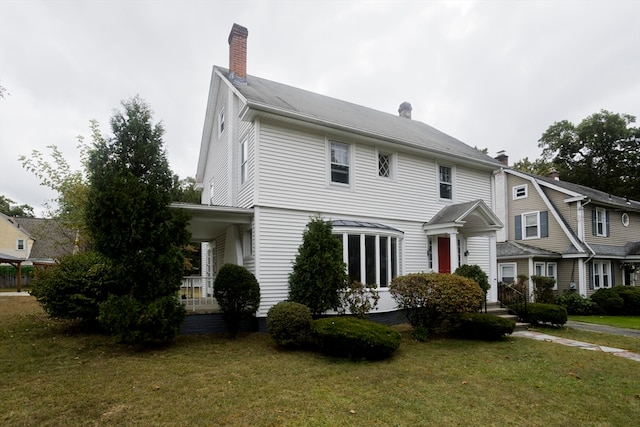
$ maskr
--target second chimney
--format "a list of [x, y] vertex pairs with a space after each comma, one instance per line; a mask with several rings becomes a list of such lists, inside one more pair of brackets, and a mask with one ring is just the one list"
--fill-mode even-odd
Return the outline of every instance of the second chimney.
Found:
[[411, 119], [412, 105], [408, 102], [404, 102], [399, 106], [398, 113], [399, 111], [399, 116], [404, 118]]
[[496, 157], [494, 158], [504, 164], [505, 166], [509, 166], [509, 156], [504, 152], [506, 151], [502, 150], [498, 152]]
[[248, 30], [244, 27], [234, 23], [231, 30], [228, 40], [229, 46], [229, 79], [239, 82], [246, 83], [246, 66]]

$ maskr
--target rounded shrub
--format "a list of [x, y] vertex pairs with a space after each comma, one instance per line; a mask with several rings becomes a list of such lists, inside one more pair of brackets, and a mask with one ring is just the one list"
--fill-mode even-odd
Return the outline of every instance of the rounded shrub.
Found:
[[471, 279], [454, 274], [432, 273], [414, 273], [394, 278], [390, 285], [390, 292], [400, 309], [404, 310], [408, 320], [414, 329], [418, 328], [428, 334], [437, 328], [444, 328], [448, 324], [454, 324], [462, 314], [476, 312], [484, 298], [484, 294], [478, 283]]
[[597, 305], [589, 298], [582, 296], [576, 292], [568, 292], [564, 294], [556, 297], [555, 296], [554, 303], [565, 307], [569, 315], [591, 315], [597, 313], [598, 309]]
[[554, 326], [559, 326], [564, 325], [567, 321], [568, 314], [566, 309], [562, 306], [554, 304], [532, 303], [526, 306], [526, 312], [525, 310], [518, 312], [518, 316], [524, 321], [536, 325], [543, 323], [548, 323]]
[[614, 289], [623, 300], [624, 304], [623, 309], [623, 313], [627, 315], [640, 315], [640, 288], [636, 287], [622, 286], [616, 286]]
[[353, 317], [343, 316], [315, 319], [311, 325], [312, 332], [315, 343], [322, 352], [334, 356], [351, 358], [355, 360], [365, 359], [370, 360], [380, 360], [390, 357], [400, 345], [401, 339], [400, 333], [388, 326]]
[[254, 275], [243, 266], [228, 263], [222, 266], [216, 277], [214, 284], [214, 295], [221, 310], [230, 335], [232, 338], [236, 336], [243, 319], [256, 312], [260, 303], [260, 287]]
[[624, 300], [613, 288], [602, 288], [597, 291], [590, 297], [593, 302], [595, 302], [602, 312], [609, 315], [621, 315], [624, 311]]
[[486, 340], [491, 341], [500, 340], [507, 334], [513, 333], [516, 323], [512, 320], [485, 313], [470, 313], [462, 316], [458, 329], [458, 334], [466, 338]]
[[50, 317], [69, 319], [80, 319], [85, 323], [97, 326], [100, 309], [100, 304], [107, 300], [108, 295], [105, 289], [111, 289], [116, 285], [111, 264], [108, 259], [94, 252], [83, 252], [73, 255], [68, 255], [62, 258], [58, 264], [38, 272], [38, 276], [33, 279], [33, 285], [30, 293], [34, 295], [45, 311]]
[[308, 344], [311, 333], [311, 325], [312, 317], [309, 308], [302, 304], [289, 301], [283, 301], [270, 308], [267, 314], [267, 328], [269, 333], [272, 338], [279, 346], [287, 348], [295, 348], [302, 347]]

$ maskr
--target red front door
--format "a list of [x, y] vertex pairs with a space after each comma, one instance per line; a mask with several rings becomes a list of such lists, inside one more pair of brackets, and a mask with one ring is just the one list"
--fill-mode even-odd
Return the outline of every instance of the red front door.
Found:
[[443, 273], [451, 273], [450, 250], [450, 241], [448, 237], [438, 237], [438, 272]]

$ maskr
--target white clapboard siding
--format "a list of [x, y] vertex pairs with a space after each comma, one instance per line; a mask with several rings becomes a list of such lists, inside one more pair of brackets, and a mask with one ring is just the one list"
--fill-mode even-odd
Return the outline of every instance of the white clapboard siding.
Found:
[[[277, 303], [286, 299], [288, 295], [288, 276], [291, 271], [299, 247], [302, 242], [302, 236], [307, 224], [314, 213], [310, 211], [276, 209], [260, 207], [257, 214], [260, 222], [256, 258], [259, 262], [256, 266], [257, 276], [261, 286], [261, 305], [258, 316], [266, 315], [269, 308]], [[399, 255], [400, 263], [399, 274], [427, 271], [427, 242], [420, 222], [401, 221], [388, 218], [372, 217], [343, 216], [332, 212], [321, 212], [322, 218], [358, 220], [381, 223], [404, 232]], [[379, 311], [388, 311], [395, 310], [395, 303], [386, 289], [381, 291], [381, 299], [379, 305]]]
[[[447, 204], [437, 198], [435, 163], [433, 159], [403, 152], [395, 152], [395, 175], [393, 179], [379, 178], [377, 171], [377, 156], [375, 146], [361, 141], [341, 141], [353, 143], [352, 176], [354, 183], [351, 187], [330, 184], [328, 177], [327, 139], [325, 135], [261, 123], [259, 163], [259, 194], [256, 204], [289, 209], [299, 209], [303, 207], [311, 211], [330, 211], [345, 215], [377, 216], [409, 220], [427, 221]], [[460, 175], [459, 186], [470, 187], [458, 192], [458, 202], [483, 198], [490, 206], [490, 174], [464, 170], [460, 166], [457, 170]]]

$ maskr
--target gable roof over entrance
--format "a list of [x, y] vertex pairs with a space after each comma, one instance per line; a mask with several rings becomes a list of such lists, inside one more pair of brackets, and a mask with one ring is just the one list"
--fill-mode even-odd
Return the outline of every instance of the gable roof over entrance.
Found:
[[499, 218], [492, 212], [483, 200], [479, 199], [473, 201], [462, 203], [449, 205], [445, 207], [432, 217], [431, 220], [424, 224], [423, 228], [428, 235], [432, 235], [439, 234], [448, 230], [460, 228], [464, 228], [465, 233], [484, 233], [501, 229], [503, 225]]

